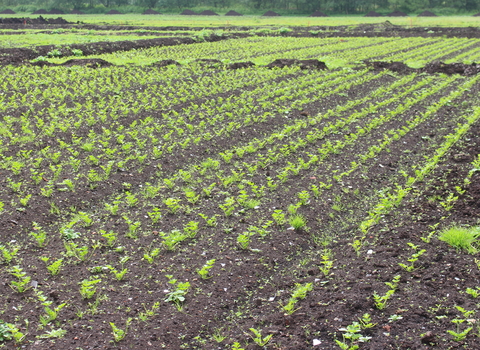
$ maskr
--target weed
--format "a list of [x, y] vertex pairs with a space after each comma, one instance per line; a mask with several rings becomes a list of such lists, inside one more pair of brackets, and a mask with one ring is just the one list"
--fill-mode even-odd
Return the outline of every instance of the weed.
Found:
[[473, 254], [477, 253], [479, 251], [478, 247], [480, 232], [480, 227], [462, 228], [464, 227], [453, 227], [440, 232], [439, 240], [443, 241], [454, 247], [458, 250], [466, 250], [468, 253]]

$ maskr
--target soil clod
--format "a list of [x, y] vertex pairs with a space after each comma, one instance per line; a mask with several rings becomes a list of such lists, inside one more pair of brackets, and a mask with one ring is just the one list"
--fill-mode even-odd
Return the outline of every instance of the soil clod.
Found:
[[268, 11], [261, 16], [268, 16], [266, 17], [273, 16], [281, 16], [281, 15], [273, 11]]
[[226, 16], [243, 16], [243, 15], [233, 10], [228, 11], [225, 15]]

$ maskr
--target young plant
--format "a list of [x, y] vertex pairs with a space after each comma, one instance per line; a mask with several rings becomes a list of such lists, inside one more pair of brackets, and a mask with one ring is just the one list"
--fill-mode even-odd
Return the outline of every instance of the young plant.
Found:
[[216, 260], [217, 259], [210, 259], [212, 260], [208, 260], [206, 263], [201, 269], [197, 270], [198, 274], [200, 275], [202, 279], [208, 279], [212, 277], [208, 275], [210, 270], [213, 266]]
[[381, 310], [385, 309], [388, 301], [391, 298], [395, 291], [391, 289], [392, 290], [388, 290], [386, 294], [382, 296], [378, 295], [375, 291], [373, 295], [375, 304], [375, 305], [377, 308], [377, 309]]
[[303, 215], [297, 214], [293, 214], [289, 219], [289, 224], [297, 231], [302, 229], [306, 227], [306, 224], [307, 222]]
[[468, 334], [473, 328], [474, 327], [469, 327], [465, 329], [462, 332], [460, 329], [460, 324], [466, 321], [465, 319], [454, 319], [450, 322], [456, 324], [456, 331], [451, 330], [447, 330], [447, 334], [448, 333], [453, 336], [454, 340], [455, 341], [459, 341], [457, 342], [464, 340]]
[[409, 272], [413, 271], [415, 267], [414, 264], [419, 258], [422, 255], [427, 251], [424, 249], [417, 251], [418, 247], [411, 243], [407, 243], [410, 247], [416, 251], [416, 253], [412, 254], [411, 259], [410, 257], [407, 261], [411, 263], [410, 265], [402, 264], [404, 263], [399, 263], [399, 265], [407, 271]]
[[33, 231], [28, 234], [33, 238], [36, 243], [38, 247], [42, 248], [45, 247], [48, 242], [47, 235], [46, 231], [43, 230], [41, 226], [34, 222], [33, 225]]
[[81, 296], [85, 299], [91, 299], [94, 295], [95, 294], [97, 289], [96, 285], [101, 282], [101, 279], [97, 279], [89, 280], [86, 279], [81, 282], [79, 282], [80, 286], [80, 292]]
[[16, 282], [11, 280], [10, 285], [16, 292], [21, 293], [22, 293], [31, 288], [31, 283], [30, 285], [31, 277], [27, 276], [26, 277], [26, 272], [23, 271], [23, 269], [16, 265], [17, 266], [12, 266], [9, 270], [10, 274], [17, 278]]
[[322, 261], [320, 263], [324, 266], [319, 266], [320, 271], [325, 275], [323, 276], [328, 276], [332, 267], [333, 267], [333, 260], [331, 260], [332, 256], [332, 252], [330, 250], [326, 249], [325, 250], [321, 257]]
[[352, 324], [344, 328], [338, 329], [342, 332], [342, 341], [335, 339], [335, 341], [339, 347], [343, 350], [355, 350], [359, 348], [358, 342], [368, 342], [372, 337], [362, 336], [360, 333], [361, 329], [361, 325], [357, 322], [353, 322]]
[[112, 333], [114, 338], [114, 342], [118, 342], [124, 339], [128, 331], [128, 328], [133, 319], [132, 318], [128, 318], [126, 322], [126, 325], [125, 330], [123, 330], [119, 328], [112, 322], [109, 323], [112, 329]]
[[273, 335], [274, 334], [270, 334], [264, 337], [262, 337], [261, 331], [254, 328], [250, 328], [249, 330], [254, 334], [250, 336], [255, 343], [256, 344], [261, 347], [265, 347], [269, 342]]
[[59, 274], [57, 273], [59, 273], [63, 263], [63, 259], [59, 259], [47, 266], [47, 270], [51, 273], [50, 274], [54, 276]]
[[177, 310], [181, 311], [183, 308], [183, 303], [185, 300], [185, 295], [187, 294], [190, 287], [190, 283], [188, 282], [178, 282], [178, 284], [176, 279], [173, 279], [173, 275], [168, 275], [165, 277], [169, 278], [169, 282], [170, 284], [175, 285], [176, 283], [176, 289], [167, 294], [167, 298], [164, 300], [167, 302], [172, 302], [176, 306]]

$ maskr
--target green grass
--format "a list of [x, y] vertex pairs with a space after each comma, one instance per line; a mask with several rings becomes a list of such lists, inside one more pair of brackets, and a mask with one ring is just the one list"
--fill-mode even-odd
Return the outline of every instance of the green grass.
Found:
[[81, 44], [96, 42], [109, 41], [135, 40], [148, 39], [162, 37], [163, 35], [140, 36], [136, 35], [109, 35], [104, 32], [102, 33], [96, 33], [90, 34], [86, 32], [82, 33], [53, 34], [37, 33], [6, 35], [0, 35], [0, 48], [12, 48], [27, 47], [43, 45], [58, 45]]
[[[363, 23], [381, 23], [387, 20], [396, 25], [427, 27], [433, 26], [454, 27], [479, 26], [480, 22], [480, 17], [466, 16], [410, 17], [364, 17], [359, 15], [347, 16], [317, 17], [309, 17], [305, 15], [273, 17], [264, 17], [256, 15], [251, 15], [239, 17], [226, 17], [222, 15], [227, 11], [219, 12], [220, 16], [186, 16], [166, 14], [164, 15], [152, 15], [130, 14], [105, 16], [104, 14], [86, 15], [72, 15], [66, 14], [61, 16], [68, 21], [75, 22], [80, 21], [85, 23], [94, 24], [130, 25], [143, 26], [194, 26], [198, 27], [227, 26], [321, 26], [356, 25]], [[19, 13], [15, 15], [1, 15], [5, 17], [36, 17], [38, 16], [24, 13]], [[56, 18], [60, 15], [44, 15], [45, 18]]]
[[460, 250], [465, 250], [472, 254], [478, 253], [478, 246], [480, 234], [480, 227], [462, 228], [464, 227], [452, 227], [445, 230], [440, 234], [439, 239]]

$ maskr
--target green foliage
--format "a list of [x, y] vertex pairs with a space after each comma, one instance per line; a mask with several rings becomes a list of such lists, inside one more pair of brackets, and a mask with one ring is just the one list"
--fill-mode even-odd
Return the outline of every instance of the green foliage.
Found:
[[213, 266], [216, 260], [217, 259], [210, 259], [212, 260], [208, 260], [206, 263], [201, 269], [197, 270], [198, 274], [200, 275], [202, 279], [207, 279], [212, 277], [208, 275], [210, 270]]
[[80, 282], [79, 281], [80, 287], [80, 292], [81, 296], [85, 299], [91, 299], [94, 295], [96, 293], [97, 287], [96, 285], [101, 282], [101, 279], [92, 279], [90, 280], [86, 279]]
[[480, 227], [473, 227], [469, 228], [459, 227], [451, 227], [441, 232], [439, 236], [439, 240], [443, 241], [454, 247], [458, 250], [464, 250], [471, 254], [477, 253], [479, 249], [478, 245], [479, 243], [480, 231]]

